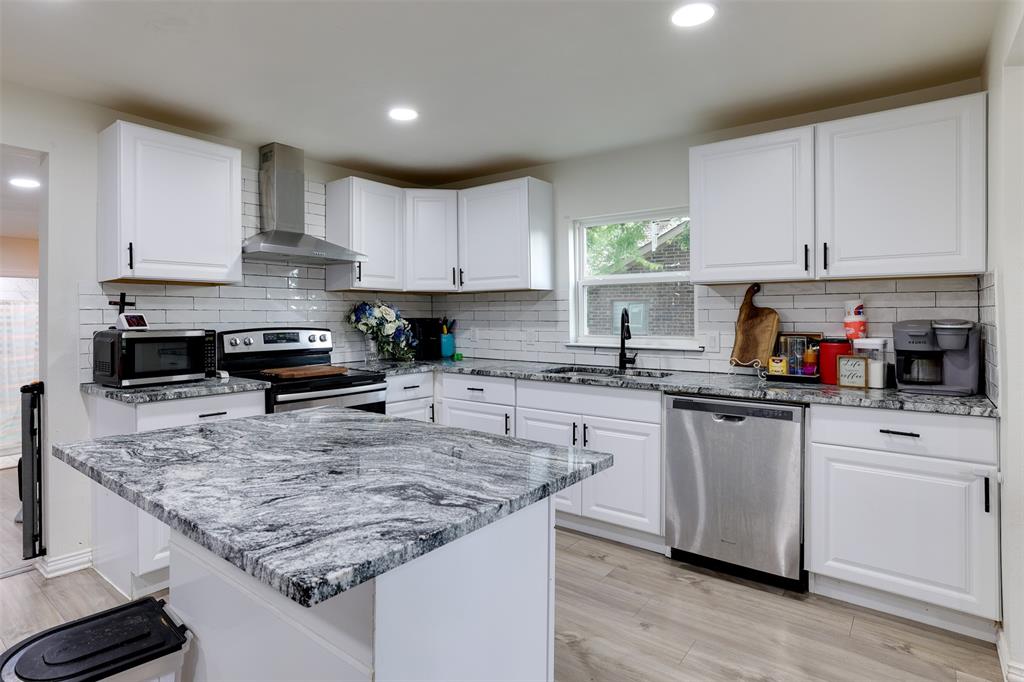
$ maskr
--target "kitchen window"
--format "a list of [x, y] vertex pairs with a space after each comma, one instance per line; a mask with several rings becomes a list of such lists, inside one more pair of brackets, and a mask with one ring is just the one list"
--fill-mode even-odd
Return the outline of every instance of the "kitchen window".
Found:
[[687, 208], [681, 208], [594, 218], [576, 221], [573, 233], [573, 280], [571, 345], [602, 346], [618, 346], [622, 308], [629, 310], [632, 339], [627, 345], [632, 348], [656, 348], [697, 350], [701, 348], [695, 337], [694, 289], [689, 277], [690, 259], [690, 225]]

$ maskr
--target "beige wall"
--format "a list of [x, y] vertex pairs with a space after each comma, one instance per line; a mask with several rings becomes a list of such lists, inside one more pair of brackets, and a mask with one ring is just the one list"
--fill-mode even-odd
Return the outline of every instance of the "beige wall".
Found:
[[[119, 118], [241, 147], [243, 166], [257, 167], [257, 148], [132, 116], [106, 108], [5, 82], [0, 84], [0, 142], [48, 153], [48, 193], [43, 204], [40, 234], [40, 372], [47, 389], [44, 405], [44, 452], [50, 443], [87, 438], [89, 431], [86, 409], [78, 388], [79, 281], [96, 282], [97, 133]], [[50, 560], [90, 547], [91, 495], [87, 479], [56, 459], [47, 458], [44, 465], [45, 539]], [[350, 175], [374, 176], [310, 161], [305, 168], [310, 180], [327, 181]]]
[[1024, 286], [1024, 1], [1015, 0], [1007, 4], [989, 50], [985, 72], [985, 85], [989, 92], [989, 266], [994, 276], [996, 293], [996, 322], [1000, 388], [999, 392], [1001, 469], [1003, 476], [1001, 493], [1003, 610], [1003, 631], [999, 644], [1001, 658], [1009, 680], [1024, 682], [1024, 351], [1024, 309], [1020, 302]]
[[26, 239], [6, 237], [0, 237], [0, 277], [10, 277], [35, 278], [39, 276], [39, 242], [34, 239]]

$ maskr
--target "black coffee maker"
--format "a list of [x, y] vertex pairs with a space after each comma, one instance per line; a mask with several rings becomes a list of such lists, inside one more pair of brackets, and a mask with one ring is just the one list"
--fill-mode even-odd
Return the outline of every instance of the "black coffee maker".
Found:
[[410, 324], [412, 333], [419, 343], [415, 349], [415, 360], [437, 360], [441, 358], [441, 347], [440, 343], [441, 331], [441, 320], [437, 318], [406, 318]]
[[900, 390], [924, 394], [969, 396], [978, 392], [982, 358], [979, 324], [965, 320], [907, 320], [896, 322], [893, 326], [897, 384]]

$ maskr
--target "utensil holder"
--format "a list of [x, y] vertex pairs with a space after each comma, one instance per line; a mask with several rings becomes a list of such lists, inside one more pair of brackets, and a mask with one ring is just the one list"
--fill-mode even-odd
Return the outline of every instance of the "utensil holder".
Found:
[[455, 338], [454, 334], [440, 334], [441, 354], [442, 358], [451, 358], [455, 352]]

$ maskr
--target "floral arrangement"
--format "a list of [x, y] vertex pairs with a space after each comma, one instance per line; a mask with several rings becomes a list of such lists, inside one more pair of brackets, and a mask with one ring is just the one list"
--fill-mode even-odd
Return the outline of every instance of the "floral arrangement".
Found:
[[376, 343], [377, 349], [382, 358], [391, 358], [399, 360], [412, 360], [417, 342], [411, 332], [411, 324], [402, 318], [400, 312], [395, 306], [376, 300], [373, 304], [362, 302], [356, 305], [349, 314], [349, 322], [369, 339]]

